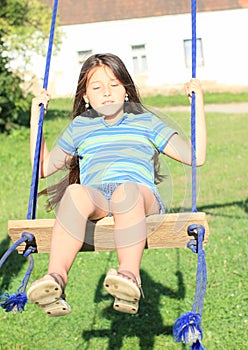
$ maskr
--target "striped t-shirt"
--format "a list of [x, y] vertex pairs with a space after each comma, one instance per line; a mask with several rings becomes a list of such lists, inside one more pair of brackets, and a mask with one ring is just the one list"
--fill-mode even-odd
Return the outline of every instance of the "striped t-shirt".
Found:
[[136, 114], [124, 114], [122, 118], [114, 125], [110, 126], [103, 117], [92, 118], [83, 116], [76, 117], [71, 123], [58, 141], [58, 146], [66, 152], [70, 154], [79, 156], [80, 176], [80, 180], [81, 184], [95, 186], [105, 183], [122, 183], [130, 181], [145, 185], [156, 192], [156, 187], [154, 183], [154, 156], [157, 151], [162, 152], [169, 139], [176, 131], [172, 129], [165, 124], [157, 117], [151, 113]]

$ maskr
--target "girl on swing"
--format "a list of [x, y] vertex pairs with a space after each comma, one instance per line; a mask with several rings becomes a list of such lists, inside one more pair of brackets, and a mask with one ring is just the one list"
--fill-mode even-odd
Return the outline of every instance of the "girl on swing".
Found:
[[[120, 58], [112, 54], [97, 54], [88, 58], [82, 67], [74, 100], [73, 119], [58, 141], [55, 147], [49, 152], [44, 139], [42, 141], [40, 159], [40, 177], [44, 178], [65, 167], [69, 168], [69, 175], [61, 183], [50, 188], [50, 207], [53, 208], [59, 203], [53, 230], [48, 271], [46, 275], [32, 284], [27, 293], [28, 299], [43, 309], [50, 316], [61, 316], [70, 313], [71, 309], [65, 298], [65, 287], [68, 281], [68, 273], [84, 241], [87, 220], [98, 220], [107, 216], [113, 216], [115, 227], [115, 246], [119, 263], [117, 269], [112, 269], [108, 272], [104, 281], [104, 287], [115, 299], [113, 308], [122, 312], [134, 314], [138, 311], [140, 297], [143, 296], [140, 275], [140, 268], [143, 251], [146, 243], [146, 216], [165, 212], [165, 208], [156, 187], [159, 176], [157, 172], [157, 154], [162, 153], [180, 162], [190, 165], [192, 156], [191, 145], [182, 139], [177, 132], [166, 125], [157, 117], [142, 106], [138, 92], [130, 75]], [[189, 99], [195, 92], [196, 110], [196, 151], [197, 166], [201, 166], [205, 161], [206, 149], [206, 131], [203, 93], [200, 83], [196, 78], [184, 85]], [[47, 108], [50, 97], [47, 91], [43, 90], [39, 96], [33, 99], [31, 113], [30, 154], [33, 162], [38, 126], [41, 103]]]

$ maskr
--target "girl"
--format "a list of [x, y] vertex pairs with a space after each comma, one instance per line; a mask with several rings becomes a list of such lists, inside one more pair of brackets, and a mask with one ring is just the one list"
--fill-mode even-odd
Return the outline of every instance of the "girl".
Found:
[[[115, 226], [115, 243], [119, 265], [117, 270], [112, 269], [107, 273], [104, 283], [105, 289], [115, 298], [114, 306], [116, 310], [128, 313], [137, 313], [139, 300], [143, 293], [141, 287], [140, 266], [146, 239], [146, 216], [164, 212], [165, 208], [157, 191], [156, 184], [159, 179], [157, 168], [157, 156], [159, 152], [186, 164], [191, 165], [191, 144], [186, 142], [173, 130], [142, 106], [137, 90], [131, 77], [122, 61], [114, 54], [96, 54], [87, 59], [81, 70], [74, 102], [73, 120], [50, 153], [43, 138], [40, 159], [40, 177], [47, 177], [63, 167], [69, 167], [69, 174], [61, 183], [50, 188], [50, 205], [53, 209], [59, 202], [59, 206], [52, 235], [50, 258], [47, 275], [32, 284], [27, 294], [29, 300], [38, 305], [50, 316], [59, 316], [68, 314], [71, 310], [65, 299], [64, 289], [68, 281], [68, 274], [74, 260], [84, 241], [85, 228], [88, 220], [97, 220], [113, 214]], [[189, 100], [194, 91], [196, 102], [196, 158], [198, 167], [204, 163], [206, 151], [206, 133], [203, 94], [199, 80], [193, 79], [185, 85]], [[31, 162], [34, 158], [34, 154], [41, 103], [47, 108], [50, 97], [47, 91], [42, 91], [40, 95], [33, 99], [31, 111], [31, 131], [30, 144]]]

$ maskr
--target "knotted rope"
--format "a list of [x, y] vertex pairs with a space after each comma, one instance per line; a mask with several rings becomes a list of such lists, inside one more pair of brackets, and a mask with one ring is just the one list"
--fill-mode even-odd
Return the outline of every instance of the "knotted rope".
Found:
[[[0, 269], [3, 264], [11, 253], [20, 245], [25, 242], [29, 244], [23, 255], [23, 256], [28, 257], [29, 263], [29, 268], [28, 268], [21, 285], [18, 289], [16, 294], [8, 295], [8, 293], [3, 293], [0, 298], [1, 302], [0, 306], [5, 309], [6, 312], [12, 311], [16, 311], [20, 312], [24, 310], [25, 305], [27, 301], [25, 290], [34, 266], [34, 262], [32, 254], [37, 250], [34, 243], [34, 236], [26, 232], [24, 232], [19, 240], [13, 244], [0, 260]], [[35, 219], [36, 215], [38, 192], [39, 172], [40, 152], [42, 137], [42, 131], [44, 116], [44, 105], [42, 104], [40, 109], [40, 113], [38, 127], [33, 169], [32, 174], [32, 178], [30, 188], [30, 193], [27, 214], [27, 220]], [[53, 7], [52, 16], [46, 61], [43, 84], [43, 88], [47, 90], [53, 44], [58, 4], [58, 0], [55, 0]]]
[[[174, 324], [173, 329], [174, 341], [188, 344], [192, 350], [205, 350], [201, 342], [203, 335], [201, 327], [202, 313], [207, 281], [207, 273], [205, 255], [203, 248], [203, 243], [205, 231], [204, 227], [201, 225], [190, 225], [188, 228], [188, 234], [195, 237], [189, 241], [188, 246], [193, 252], [198, 254], [197, 270], [196, 277], [196, 285], [194, 301], [191, 311], [184, 314], [179, 317]], [[195, 95], [193, 91], [192, 95], [191, 112], [191, 131], [192, 153], [192, 212], [197, 212], [196, 199], [197, 186], [196, 175], [196, 126]], [[196, 78], [196, 31], [196, 23], [197, 1], [195, 0], [191, 0], [191, 7], [192, 37], [192, 78]]]

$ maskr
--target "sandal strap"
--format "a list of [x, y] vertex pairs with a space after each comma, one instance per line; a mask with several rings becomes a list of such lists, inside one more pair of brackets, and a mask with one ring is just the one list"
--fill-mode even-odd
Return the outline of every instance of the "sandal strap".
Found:
[[62, 291], [61, 298], [65, 300], [66, 296], [65, 291], [66, 284], [63, 278], [60, 274], [56, 273], [49, 273], [49, 274], [61, 288]]
[[141, 284], [141, 280], [136, 277], [132, 272], [125, 270], [121, 270], [123, 271], [119, 271], [118, 274], [119, 275], [123, 276], [123, 277], [128, 279], [132, 281], [132, 282], [136, 284], [140, 291], [143, 299], [145, 298], [143, 290]]

